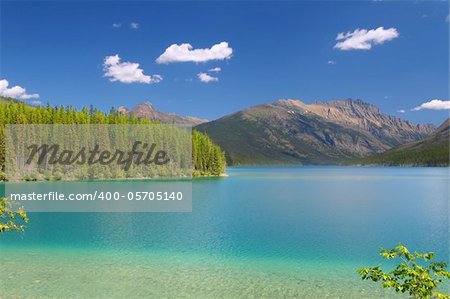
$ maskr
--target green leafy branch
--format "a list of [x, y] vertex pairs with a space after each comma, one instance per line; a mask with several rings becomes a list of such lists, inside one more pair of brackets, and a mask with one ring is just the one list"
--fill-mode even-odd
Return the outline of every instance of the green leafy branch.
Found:
[[394, 289], [396, 292], [407, 293], [413, 298], [422, 299], [434, 298], [441, 299], [450, 299], [450, 295], [442, 293], [436, 290], [443, 281], [443, 279], [450, 279], [450, 272], [446, 271], [447, 264], [443, 262], [433, 262], [435, 255], [433, 252], [425, 253], [416, 252], [412, 253], [404, 246], [400, 244], [396, 247], [390, 250], [386, 249], [381, 250], [380, 255], [387, 260], [399, 259], [400, 263], [390, 272], [383, 272], [380, 266], [358, 269], [357, 271], [363, 280], [371, 280], [375, 282], [380, 282], [384, 288]]
[[23, 231], [25, 227], [24, 223], [28, 223], [29, 219], [26, 213], [22, 207], [16, 207], [15, 203], [10, 201], [6, 198], [0, 198], [0, 234], [9, 231]]

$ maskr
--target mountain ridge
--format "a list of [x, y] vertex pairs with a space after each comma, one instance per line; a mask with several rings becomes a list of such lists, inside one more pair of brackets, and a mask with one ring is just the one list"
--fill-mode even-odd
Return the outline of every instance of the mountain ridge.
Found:
[[415, 125], [396, 117], [385, 114], [377, 107], [361, 100], [335, 100], [327, 102], [315, 102], [311, 104], [306, 104], [302, 101], [290, 99], [281, 99], [272, 103], [257, 105], [225, 116], [216, 120], [198, 125], [196, 129], [206, 133], [225, 150], [229, 163], [242, 165], [249, 164], [334, 164], [347, 159], [366, 156], [381, 152], [404, 143], [418, 140], [432, 133], [436, 127], [429, 125]]
[[123, 114], [130, 114], [134, 115], [139, 118], [145, 118], [163, 123], [172, 124], [176, 124], [197, 125], [208, 121], [208, 120], [195, 117], [191, 116], [182, 116], [175, 113], [168, 113], [162, 112], [158, 110], [149, 102], [144, 102], [135, 106], [129, 110], [129, 109], [124, 106], [119, 106], [117, 110]]
[[450, 118], [448, 118], [430, 135], [421, 140], [401, 145], [385, 152], [364, 158], [350, 161], [350, 164], [396, 166], [450, 166]]

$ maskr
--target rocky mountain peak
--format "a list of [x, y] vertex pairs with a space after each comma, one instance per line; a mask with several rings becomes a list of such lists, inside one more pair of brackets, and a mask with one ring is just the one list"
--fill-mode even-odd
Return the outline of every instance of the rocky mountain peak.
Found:
[[133, 110], [150, 111], [156, 111], [156, 110], [152, 104], [150, 102], [146, 101], [139, 104], [134, 107]]
[[124, 106], [119, 106], [117, 110], [119, 113], [123, 114], [127, 114], [129, 113], [128, 109]]
[[221, 118], [212, 122], [203, 124], [195, 128], [207, 133], [219, 144], [224, 148], [232, 162], [237, 164], [268, 163], [322, 163], [377, 153], [404, 143], [420, 140], [432, 133], [436, 129], [431, 125], [416, 125], [400, 118], [383, 113], [380, 109], [373, 105], [358, 99], [333, 100], [328, 102], [318, 102], [307, 104], [301, 101], [292, 99], [280, 99], [273, 103], [254, 106]]
[[324, 106], [333, 107], [338, 109], [342, 111], [346, 111], [356, 113], [359, 111], [368, 111], [372, 113], [380, 113], [380, 112], [379, 108], [375, 106], [360, 99], [353, 99], [350, 98], [346, 99], [342, 99], [344, 100], [339, 99], [328, 101], [323, 101], [325, 102], [318, 101], [313, 104]]
[[189, 116], [181, 116], [175, 113], [165, 113], [157, 110], [151, 103], [147, 101], [139, 104], [130, 110], [123, 106], [118, 107], [118, 111], [124, 114], [130, 114], [134, 115], [139, 118], [145, 118], [163, 123], [172, 124], [197, 125], [206, 122], [207, 120]]

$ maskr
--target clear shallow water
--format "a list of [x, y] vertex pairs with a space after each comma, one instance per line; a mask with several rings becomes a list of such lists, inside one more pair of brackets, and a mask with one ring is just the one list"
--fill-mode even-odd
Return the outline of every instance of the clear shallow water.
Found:
[[0, 242], [0, 297], [177, 297], [210, 298], [220, 297], [237, 298], [247, 297], [360, 298], [388, 298], [393, 296], [372, 283], [360, 281], [355, 268], [382, 263], [378, 256], [378, 246], [391, 247], [401, 242], [414, 250], [435, 251], [441, 260], [449, 260], [449, 168], [353, 168], [331, 167], [291, 167], [257, 168], [229, 168], [229, 177], [217, 179], [198, 179], [193, 182], [193, 213], [33, 213], [26, 233], [2, 235]]

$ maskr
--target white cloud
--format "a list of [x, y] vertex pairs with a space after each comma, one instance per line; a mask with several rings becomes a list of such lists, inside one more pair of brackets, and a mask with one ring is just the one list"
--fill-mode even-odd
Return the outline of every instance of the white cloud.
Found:
[[330, 60], [326, 62], [328, 63], [326, 64], [335, 65], [336, 63], [336, 61], [332, 60]]
[[434, 99], [430, 101], [423, 103], [419, 106], [416, 107], [411, 110], [413, 111], [419, 111], [424, 109], [437, 110], [450, 110], [450, 100], [444, 100]]
[[397, 110], [398, 113], [402, 113], [402, 114], [406, 112], [404, 109]]
[[378, 27], [377, 29], [373, 29], [369, 30], [365, 29], [357, 29], [352, 32], [342, 33], [344, 32], [339, 33], [336, 38], [337, 42], [334, 48], [342, 50], [370, 50], [374, 44], [375, 45], [382, 44], [393, 39], [397, 38], [399, 34], [396, 28], [385, 29], [382, 27]]
[[219, 79], [216, 77], [211, 76], [206, 73], [199, 73], [198, 75], [198, 79], [199, 78], [201, 82], [208, 83], [213, 82], [217, 82]]
[[139, 29], [139, 23], [135, 22], [131, 22], [133, 23], [130, 23], [130, 28], [138, 30], [136, 29]]
[[18, 98], [26, 100], [28, 99], [39, 98], [39, 94], [35, 94], [37, 93], [33, 94], [23, 94]]
[[109, 78], [110, 81], [118, 81], [124, 83], [134, 83], [136, 82], [150, 84], [154, 83], [158, 83], [163, 80], [162, 76], [156, 74], [151, 76], [143, 74], [143, 69], [139, 68], [139, 63], [124, 62], [120, 62], [120, 58], [118, 54], [115, 55], [105, 57], [103, 67], [104, 65], [104, 76]]
[[221, 68], [219, 67], [214, 67], [216, 68], [212, 68], [207, 71], [209, 72], [221, 72]]
[[32, 106], [33, 105], [37, 105], [37, 106], [41, 105], [42, 102], [38, 100], [35, 100], [31, 101]]
[[7, 97], [9, 97], [17, 99], [22, 99], [27, 100], [25, 99], [39, 98], [39, 94], [27, 94], [25, 88], [18, 86], [14, 86], [8, 89], [9, 83], [6, 79], [2, 79], [1, 81], [0, 79], [0, 96]]
[[213, 60], [219, 60], [230, 59], [232, 55], [233, 50], [227, 42], [223, 42], [214, 45], [210, 48], [198, 49], [193, 49], [192, 45], [188, 43], [179, 44], [173, 44], [166, 49], [163, 54], [159, 56], [155, 61], [160, 64], [165, 64], [179, 62], [193, 62], [197, 63], [210, 61]]
[[122, 27], [122, 24], [120, 23], [114, 23], [112, 24], [113, 28], [118, 28]]

